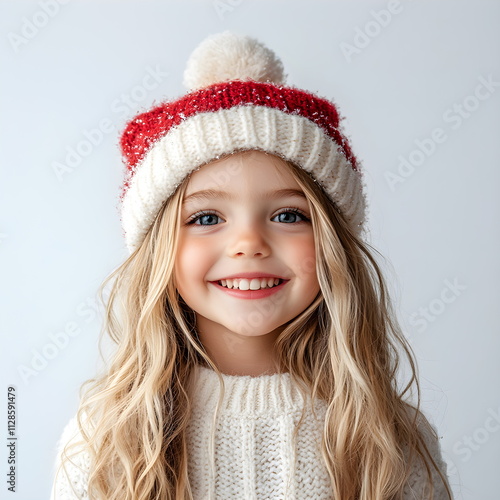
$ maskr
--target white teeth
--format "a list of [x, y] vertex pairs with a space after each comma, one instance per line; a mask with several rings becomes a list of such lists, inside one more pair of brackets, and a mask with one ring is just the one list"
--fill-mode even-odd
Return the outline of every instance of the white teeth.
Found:
[[280, 280], [277, 278], [264, 278], [260, 279], [256, 278], [250, 279], [232, 279], [220, 280], [220, 284], [225, 287], [232, 289], [249, 290], [257, 290], [266, 288], [270, 288], [274, 286], [278, 285]]

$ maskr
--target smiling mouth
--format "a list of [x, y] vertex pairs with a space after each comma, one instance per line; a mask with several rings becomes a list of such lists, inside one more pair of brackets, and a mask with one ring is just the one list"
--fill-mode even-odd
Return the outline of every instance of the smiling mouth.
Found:
[[237, 278], [233, 279], [229, 279], [219, 280], [215, 282], [221, 286], [229, 289], [248, 290], [257, 290], [273, 288], [283, 283], [285, 280], [278, 278], [254, 278], [250, 279], [244, 278]]

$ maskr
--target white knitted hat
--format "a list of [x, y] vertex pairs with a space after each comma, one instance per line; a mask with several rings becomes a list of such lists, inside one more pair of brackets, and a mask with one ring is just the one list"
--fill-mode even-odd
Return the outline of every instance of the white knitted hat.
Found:
[[121, 146], [126, 166], [126, 176], [121, 195], [121, 220], [128, 249], [131, 253], [139, 247], [162, 205], [187, 175], [201, 166], [225, 154], [248, 150], [263, 150], [290, 161], [309, 172], [336, 205], [357, 235], [362, 231], [365, 217], [366, 201], [360, 164], [352, 152], [347, 139], [341, 131], [338, 111], [333, 103], [314, 94], [283, 84], [285, 80], [282, 63], [275, 54], [255, 39], [226, 32], [206, 38], [191, 55], [184, 76], [184, 83], [190, 89], [189, 93], [175, 100], [163, 103], [137, 116], [128, 123], [121, 137]]

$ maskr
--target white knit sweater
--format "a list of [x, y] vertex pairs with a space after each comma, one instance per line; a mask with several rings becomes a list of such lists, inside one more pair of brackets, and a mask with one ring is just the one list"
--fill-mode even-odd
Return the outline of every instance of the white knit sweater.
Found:
[[[214, 446], [215, 451], [214, 470], [212, 468], [210, 435], [213, 418], [219, 395], [219, 383], [216, 373], [208, 368], [198, 367], [194, 388], [193, 413], [188, 429], [189, 475], [195, 500], [218, 499], [224, 500], [305, 499], [324, 500], [333, 498], [328, 475], [321, 456], [320, 445], [326, 406], [322, 401], [315, 401], [317, 420], [309, 409], [298, 434], [297, 446], [293, 446], [292, 436], [294, 425], [299, 419], [304, 402], [299, 391], [292, 383], [288, 373], [255, 377], [223, 375], [225, 386], [225, 395], [217, 421]], [[78, 457], [76, 466], [67, 467], [67, 474], [59, 474], [54, 481], [50, 500], [88, 499], [87, 492], [89, 457], [82, 453]], [[429, 498], [422, 493], [427, 480], [426, 468], [418, 462], [412, 466], [412, 472], [405, 488], [404, 500], [424, 500]], [[80, 436], [74, 416], [65, 428], [58, 443], [57, 466], [62, 448], [67, 442]], [[427, 435], [427, 445], [442, 471], [446, 474], [446, 466], [442, 460], [439, 442]], [[438, 474], [433, 471], [434, 500], [446, 500], [447, 495]]]

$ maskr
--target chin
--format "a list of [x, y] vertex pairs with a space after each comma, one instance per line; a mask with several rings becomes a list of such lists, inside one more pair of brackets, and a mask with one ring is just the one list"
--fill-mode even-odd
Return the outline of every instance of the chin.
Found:
[[269, 327], [259, 326], [253, 326], [249, 324], [243, 326], [241, 325], [231, 327], [231, 326], [226, 327], [235, 334], [239, 335], [243, 337], [256, 337], [263, 336], [274, 333], [278, 331], [282, 331], [285, 325], [282, 326], [282, 327], [274, 325]]

